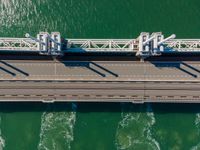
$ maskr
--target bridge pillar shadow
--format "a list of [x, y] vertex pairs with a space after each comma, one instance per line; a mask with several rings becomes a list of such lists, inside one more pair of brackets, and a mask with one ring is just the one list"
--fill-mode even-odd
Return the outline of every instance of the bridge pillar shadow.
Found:
[[14, 76], [18, 75], [12, 71], [14, 71], [17, 72], [26, 76], [29, 76], [29, 73], [26, 72], [10, 64], [9, 63], [2, 60], [0, 60], [0, 65], [1, 63], [0, 70], [1, 70], [13, 76]]
[[[200, 70], [189, 64], [185, 62], [178, 62], [166, 63], [162, 62], [160, 63], [151, 61], [153, 62], [151, 62], [155, 67], [162, 68], [175, 68], [189, 75], [194, 78], [198, 78], [200, 74]], [[191, 71], [192, 69], [192, 73]], [[194, 73], [195, 72], [197, 73]]]
[[72, 68], [75, 67], [79, 67], [86, 68], [97, 74], [102, 77], [106, 77], [106, 73], [107, 73], [115, 77], [119, 77], [117, 76], [119, 75], [110, 70], [104, 67], [99, 64], [96, 63], [92, 61], [73, 61], [65, 62], [60, 60], [60, 63], [62, 63], [67, 67], [71, 68], [72, 66]]

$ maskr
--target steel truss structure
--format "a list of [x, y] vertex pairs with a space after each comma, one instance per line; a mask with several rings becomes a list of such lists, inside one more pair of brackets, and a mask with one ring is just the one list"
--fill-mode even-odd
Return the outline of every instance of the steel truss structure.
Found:
[[6, 51], [24, 51], [31, 52], [29, 51], [33, 52], [37, 51], [38, 52], [39, 50], [37, 44], [34, 40], [27, 38], [0, 38], [0, 50], [3, 51], [1, 50]]
[[174, 39], [170, 41], [167, 41], [164, 43], [165, 45], [166, 52], [200, 52], [200, 39]]
[[67, 51], [74, 52], [74, 51], [91, 52], [137, 52], [138, 48], [138, 43], [136, 39], [100, 39], [67, 39]]
[[122, 53], [124, 52], [135, 53], [139, 57], [145, 58], [151, 56], [156, 56], [160, 55], [164, 53], [178, 53], [183, 52], [187, 53], [200, 52], [200, 39], [174, 39], [176, 35], [172, 35], [166, 38], [164, 36], [161, 32], [157, 32], [150, 34], [147, 32], [142, 32], [138, 38], [134, 39], [65, 39], [61, 40], [61, 36], [59, 32], [53, 32], [50, 34], [46, 32], [41, 32], [37, 35], [37, 39], [33, 37], [26, 33], [26, 38], [0, 38], [0, 51], [19, 52], [34, 52], [38, 53], [42, 55], [50, 55], [54, 56], [54, 55], [58, 56], [70, 52], [74, 53], [79, 52], [118, 52]]

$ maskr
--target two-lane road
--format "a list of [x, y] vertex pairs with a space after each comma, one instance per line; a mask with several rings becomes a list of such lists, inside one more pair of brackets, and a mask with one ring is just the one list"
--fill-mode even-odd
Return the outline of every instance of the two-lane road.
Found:
[[64, 61], [60, 62], [56, 61], [44, 61], [22, 60], [2, 60], [0, 63], [0, 101], [41, 101], [45, 102], [64, 101], [82, 101], [127, 102], [143, 103], [144, 102], [193, 102], [200, 103], [200, 62], [157, 62], [119, 61]]

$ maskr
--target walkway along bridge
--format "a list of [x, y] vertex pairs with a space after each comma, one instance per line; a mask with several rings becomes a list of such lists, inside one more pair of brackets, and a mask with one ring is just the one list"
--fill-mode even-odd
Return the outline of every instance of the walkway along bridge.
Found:
[[87, 101], [110, 102], [131, 102], [135, 103], [152, 102], [179, 102], [200, 103], [200, 61], [182, 61], [178, 60], [172, 61], [146, 61], [145, 59], [149, 57], [157, 57], [163, 54], [187, 54], [200, 52], [200, 39], [176, 39], [174, 34], [166, 38], [160, 31], [152, 34], [144, 32], [140, 34], [138, 38], [134, 39], [62, 39], [60, 33], [54, 32], [50, 34], [46, 32], [40, 32], [36, 38], [27, 33], [24, 38], [0, 38], [0, 52], [9, 55], [11, 51], [17, 55], [25, 52], [31, 57], [32, 53], [36, 53], [44, 56], [61, 57], [67, 53], [85, 53], [89, 52], [97, 54], [100, 53], [133, 53], [143, 61], [84, 61], [80, 60], [72, 61], [63, 59], [59, 61], [58, 59], [48, 60], [34, 60], [18, 59], [8, 60], [4, 59], [2, 54], [0, 62], [0, 101], [39, 101], [46, 102], [69, 101]]

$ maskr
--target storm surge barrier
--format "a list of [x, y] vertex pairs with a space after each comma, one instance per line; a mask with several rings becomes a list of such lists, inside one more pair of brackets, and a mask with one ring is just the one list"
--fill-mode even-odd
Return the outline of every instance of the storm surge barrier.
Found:
[[[175, 34], [166, 37], [160, 32], [151, 33], [143, 32], [135, 39], [78, 39], [62, 38], [60, 32], [41, 32], [35, 37], [27, 33], [24, 38], [10, 38], [8, 37], [0, 38], [0, 101], [34, 101], [38, 101], [50, 103], [53, 102], [75, 101], [82, 102], [131, 102], [135, 103], [154, 102], [200, 103], [200, 63], [198, 55], [194, 62], [190, 57], [190, 61], [180, 58], [194, 54], [200, 54], [200, 39], [177, 39]], [[99, 60], [95, 57], [100, 53], [110, 54], [115, 53], [131, 53], [130, 57], [134, 56], [139, 57], [143, 61], [133, 60], [125, 60], [121, 61], [116, 59], [116, 57], [112, 57], [113, 60], [107, 59]], [[68, 53], [93, 53], [96, 55], [89, 55], [87, 59], [81, 56], [75, 60], [66, 59], [66, 57], [61, 57]], [[162, 59], [151, 59], [152, 57], [156, 58], [167, 54], [172, 54]], [[169, 58], [173, 54], [180, 55], [180, 57]], [[46, 59], [46, 56], [52, 56], [53, 59]], [[44, 55], [39, 59], [35, 59], [39, 55]], [[14, 57], [10, 54], [15, 53]], [[36, 57], [31, 54], [37, 54]]]

